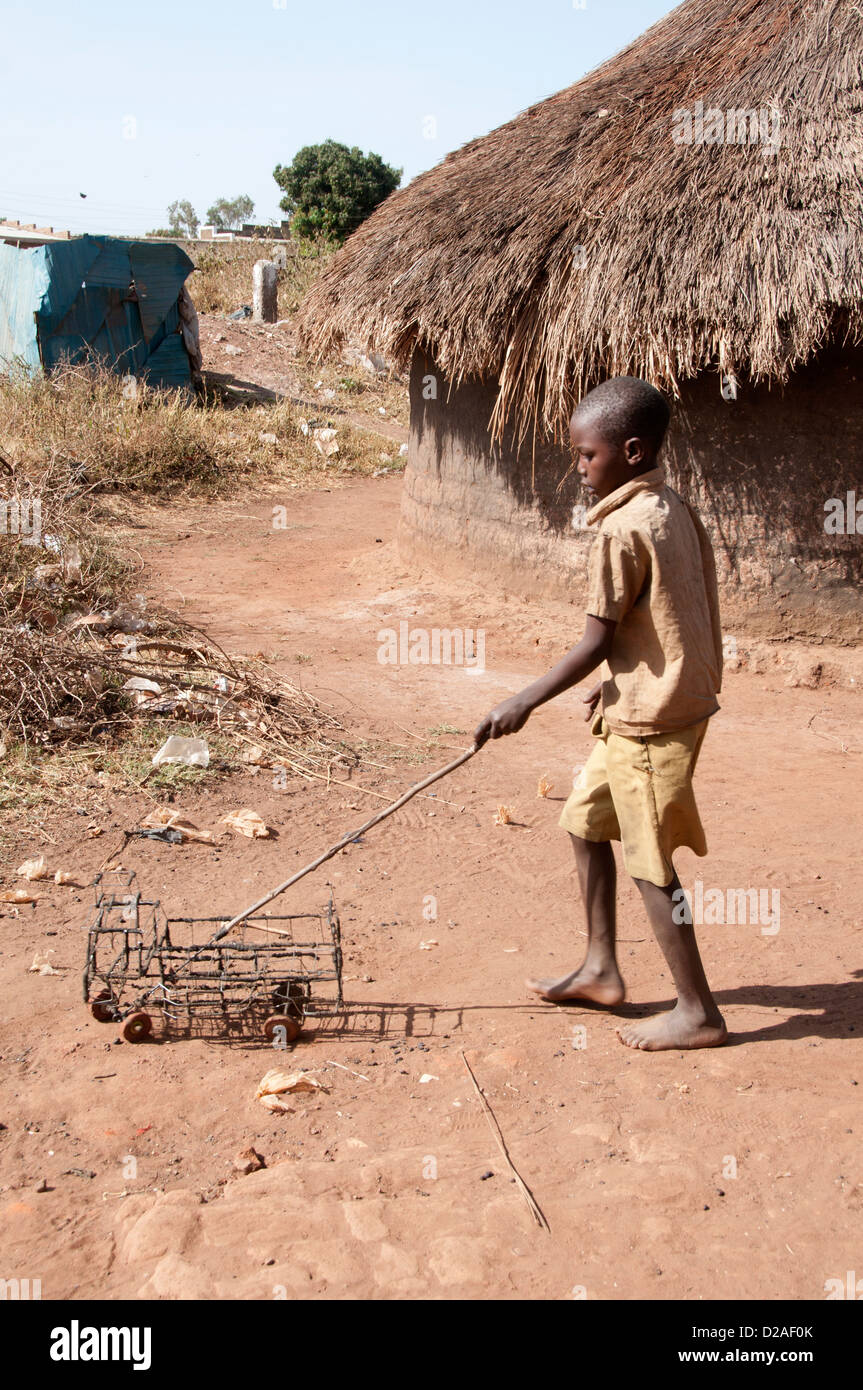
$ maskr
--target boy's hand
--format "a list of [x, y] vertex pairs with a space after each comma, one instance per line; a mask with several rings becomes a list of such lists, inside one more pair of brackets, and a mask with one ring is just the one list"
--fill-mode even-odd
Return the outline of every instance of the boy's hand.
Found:
[[[533, 711], [549, 700], [578, 684], [610, 656], [616, 626], [615, 621], [587, 614], [584, 637], [544, 676], [496, 707], [478, 726], [474, 735], [475, 747], [480, 748], [490, 739], [517, 732], [522, 728]], [[599, 683], [586, 697], [590, 716], [599, 699], [601, 688]]]
[[601, 694], [602, 686], [602, 682], [598, 682], [587, 694], [583, 699], [583, 703], [588, 707], [583, 718], [587, 721], [590, 720], [593, 716]]
[[490, 712], [477, 727], [474, 734], [474, 742], [477, 748], [482, 747], [489, 738], [496, 738], [517, 732], [523, 727], [532, 712], [533, 706], [528, 703], [518, 694], [503, 702]]

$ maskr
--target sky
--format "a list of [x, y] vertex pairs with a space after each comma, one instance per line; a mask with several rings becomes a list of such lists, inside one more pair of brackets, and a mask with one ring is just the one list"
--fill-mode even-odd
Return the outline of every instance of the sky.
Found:
[[255, 221], [278, 221], [280, 192], [271, 176], [276, 163], [289, 164], [298, 148], [330, 138], [374, 152], [403, 172], [403, 185], [462, 144], [493, 129], [534, 103], [569, 85], [623, 47], [673, 7], [665, 0], [537, 0], [197, 0], [149, 0], [141, 6], [110, 0], [42, 0], [37, 4], [0, 2], [0, 216], [70, 230], [135, 235], [166, 225], [168, 203], [181, 197], [190, 200], [202, 221], [216, 198], [248, 194], [255, 202]]

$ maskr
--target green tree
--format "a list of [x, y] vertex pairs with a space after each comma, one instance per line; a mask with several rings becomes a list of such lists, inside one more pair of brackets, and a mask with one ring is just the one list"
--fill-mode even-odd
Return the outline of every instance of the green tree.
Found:
[[335, 242], [343, 242], [401, 182], [402, 170], [388, 166], [378, 154], [364, 155], [358, 147], [350, 148], [331, 139], [321, 144], [304, 147], [295, 156], [291, 166], [276, 165], [274, 179], [285, 195], [280, 202], [281, 208], [291, 216], [292, 230], [296, 236], [310, 238], [321, 236]]
[[170, 231], [173, 235], [183, 237], [196, 238], [198, 234], [199, 220], [194, 208], [188, 200], [175, 200], [168, 207], [167, 211]]
[[218, 198], [208, 210], [206, 215], [208, 224], [212, 224], [219, 231], [235, 230], [252, 217], [255, 205], [253, 199], [246, 195], [240, 195], [232, 199]]

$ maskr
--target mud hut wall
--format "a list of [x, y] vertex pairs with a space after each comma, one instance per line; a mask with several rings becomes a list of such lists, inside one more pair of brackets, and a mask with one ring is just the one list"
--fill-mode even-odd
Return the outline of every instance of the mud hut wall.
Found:
[[[863, 535], [825, 533], [825, 502], [854, 493], [863, 502], [863, 350], [834, 346], [792, 376], [784, 386], [742, 383], [735, 401], [723, 400], [716, 375], [706, 374], [684, 385], [662, 456], [672, 483], [699, 507], [715, 546], [726, 624], [745, 635], [859, 643], [863, 640]], [[557, 595], [581, 604], [585, 599], [587, 558], [593, 533], [573, 525], [574, 510], [585, 501], [568, 449], [543, 444], [517, 446], [511, 435], [493, 449], [487, 427], [496, 396], [496, 385], [471, 379], [451, 387], [428, 355], [416, 352], [411, 373], [411, 442], [402, 503], [400, 546], [405, 556], [440, 569], [476, 574], [528, 596]]]
[[449, 385], [432, 359], [419, 351], [413, 357], [410, 388], [411, 433], [402, 504], [399, 544], [403, 555], [443, 571], [472, 574], [479, 568], [486, 579], [526, 594], [559, 595], [574, 583], [583, 584], [591, 535], [573, 528], [573, 508], [585, 499], [576, 473], [566, 476], [571, 462], [567, 451], [546, 445], [518, 450], [510, 436], [492, 448], [487, 429], [496, 398], [496, 386], [472, 378], [457, 386]]

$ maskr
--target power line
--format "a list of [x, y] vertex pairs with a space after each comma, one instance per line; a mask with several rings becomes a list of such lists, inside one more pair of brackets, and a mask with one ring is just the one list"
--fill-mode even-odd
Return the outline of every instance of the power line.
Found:
[[143, 205], [115, 203], [88, 196], [84, 198], [65, 198], [43, 193], [33, 196], [0, 191], [0, 201], [28, 207], [37, 203], [41, 205], [49, 204], [55, 207], [74, 209], [86, 212], [96, 208], [106, 212], [146, 216], [161, 215], [156, 205]]

